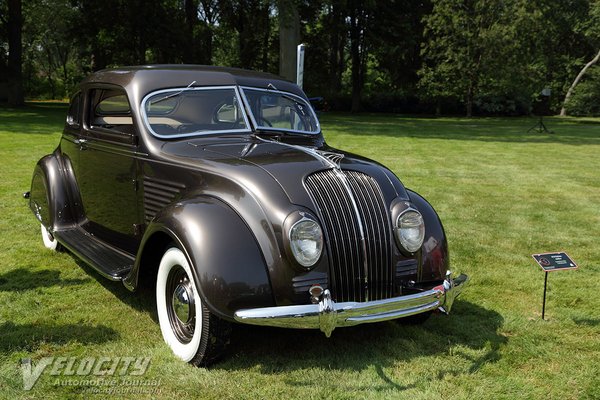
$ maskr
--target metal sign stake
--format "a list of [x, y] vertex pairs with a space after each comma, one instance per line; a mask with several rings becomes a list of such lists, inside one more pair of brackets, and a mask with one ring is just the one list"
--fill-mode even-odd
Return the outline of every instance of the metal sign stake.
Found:
[[564, 252], [556, 252], [554, 253], [545, 253], [532, 255], [537, 264], [541, 267], [545, 274], [542, 311], [542, 320], [545, 320], [545, 312], [547, 292], [548, 273], [554, 271], [569, 270], [578, 268], [577, 264]]
[[548, 277], [548, 273], [546, 270], [545, 275], [544, 288], [543, 297], [542, 316], [542, 320], [546, 319], [545, 318], [545, 313], [546, 299], [547, 285]]

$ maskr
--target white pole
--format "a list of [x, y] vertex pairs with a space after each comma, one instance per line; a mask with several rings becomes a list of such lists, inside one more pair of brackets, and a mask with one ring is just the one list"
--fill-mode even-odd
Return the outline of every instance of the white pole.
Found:
[[301, 89], [303, 86], [303, 82], [304, 64], [305, 44], [301, 44], [297, 46], [297, 66], [296, 70], [297, 74], [297, 84]]

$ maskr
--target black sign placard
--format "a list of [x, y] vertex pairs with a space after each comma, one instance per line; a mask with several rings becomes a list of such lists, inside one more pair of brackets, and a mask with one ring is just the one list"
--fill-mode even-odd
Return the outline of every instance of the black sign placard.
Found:
[[549, 253], [537, 254], [532, 255], [532, 256], [539, 266], [546, 272], [550, 272], [554, 271], [563, 270], [576, 269], [577, 267], [576, 263], [564, 252], [557, 252], [553, 253]]

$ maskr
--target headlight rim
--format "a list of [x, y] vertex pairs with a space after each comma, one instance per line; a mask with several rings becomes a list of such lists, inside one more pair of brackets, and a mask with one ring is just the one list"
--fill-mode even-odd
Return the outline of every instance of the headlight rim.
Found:
[[[408, 204], [406, 208], [399, 212], [395, 219], [394, 226], [394, 230], [395, 236], [398, 246], [400, 250], [411, 255], [413, 255], [419, 251], [422, 247], [424, 242], [425, 234], [425, 220], [422, 213], [412, 205]], [[419, 215], [421, 220], [422, 231], [420, 239], [420, 244], [417, 246], [409, 248], [405, 243], [405, 241], [401, 233], [402, 229], [400, 225], [401, 218], [410, 212], [415, 213]]]
[[[325, 236], [324, 231], [318, 219], [308, 212], [302, 211], [295, 211], [288, 216], [285, 221], [283, 226], [285, 234], [284, 235], [285, 239], [284, 243], [286, 252], [290, 260], [296, 268], [306, 272], [316, 267], [321, 259], [322, 259], [325, 252]], [[296, 255], [293, 248], [293, 241], [292, 236], [294, 228], [305, 221], [309, 221], [318, 227], [320, 234], [320, 246], [318, 256], [315, 258], [313, 263], [303, 263]]]

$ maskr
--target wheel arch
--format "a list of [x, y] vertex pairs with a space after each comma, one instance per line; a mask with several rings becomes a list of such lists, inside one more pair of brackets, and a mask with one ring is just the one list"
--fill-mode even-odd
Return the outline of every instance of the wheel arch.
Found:
[[215, 198], [204, 196], [171, 204], [156, 215], [144, 233], [134, 266], [123, 282], [128, 289], [135, 290], [141, 285], [148, 283], [148, 279], [155, 278], [162, 255], [171, 242], [183, 251], [192, 267], [201, 297], [211, 312], [220, 317], [232, 321], [234, 312], [242, 308], [263, 307], [274, 305], [272, 292], [266, 264], [254, 235], [238, 214], [225, 203]]

